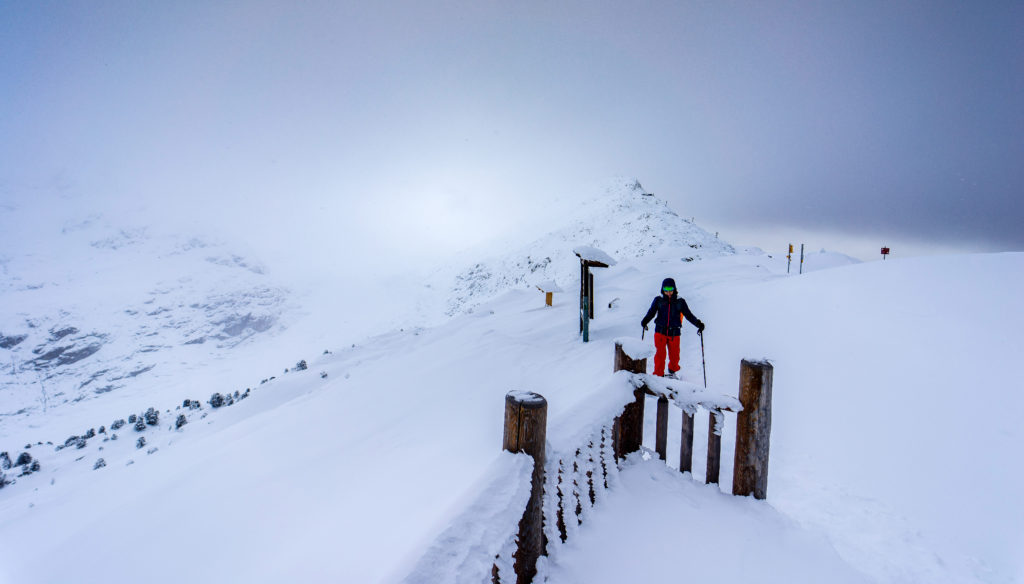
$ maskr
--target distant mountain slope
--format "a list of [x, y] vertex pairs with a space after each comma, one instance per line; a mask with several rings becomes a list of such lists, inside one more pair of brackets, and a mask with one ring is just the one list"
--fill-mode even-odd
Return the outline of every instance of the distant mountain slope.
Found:
[[[0, 304], [5, 308], [0, 314], [0, 415], [14, 415], [56, 407], [151, 380], [153, 375], [171, 375], [182, 364], [203, 362], [257, 335], [282, 326], [290, 292], [267, 276], [259, 265], [218, 244], [188, 236], [153, 234], [149, 228], [124, 226], [94, 215], [62, 224], [43, 223], [15, 245], [8, 245], [0, 262]], [[9, 207], [0, 218], [5, 226], [28, 220]]]
[[525, 245], [515, 244], [507, 246], [512, 251], [502, 252], [458, 266], [453, 262], [428, 278], [427, 287], [444, 291], [443, 306], [430, 307], [449, 316], [465, 312], [503, 292], [513, 288], [531, 287], [544, 282], [555, 281], [568, 294], [579, 285], [578, 261], [573, 254], [573, 248], [584, 245], [600, 248], [617, 260], [637, 259], [667, 250], [682, 250], [680, 261], [692, 261], [734, 254], [733, 246], [678, 215], [667, 203], [646, 192], [636, 179], [617, 179], [592, 199], [578, 205], [566, 219], [564, 225]]

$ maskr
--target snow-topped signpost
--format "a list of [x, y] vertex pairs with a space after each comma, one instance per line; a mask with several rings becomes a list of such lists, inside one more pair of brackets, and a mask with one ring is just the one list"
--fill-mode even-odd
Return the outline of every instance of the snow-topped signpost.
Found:
[[583, 336], [583, 342], [589, 342], [589, 320], [594, 319], [594, 285], [593, 276], [590, 272], [590, 268], [606, 268], [614, 265], [618, 262], [602, 250], [589, 246], [581, 246], [573, 249], [574, 254], [581, 259], [580, 318], [580, 332]]
[[545, 305], [549, 307], [553, 306], [553, 293], [561, 293], [564, 291], [553, 281], [548, 281], [535, 286], [545, 295]]

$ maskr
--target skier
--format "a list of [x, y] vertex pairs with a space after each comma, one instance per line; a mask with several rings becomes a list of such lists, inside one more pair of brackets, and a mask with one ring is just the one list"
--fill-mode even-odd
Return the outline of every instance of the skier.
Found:
[[662, 282], [662, 294], [654, 298], [648, 311], [641, 323], [645, 332], [651, 319], [655, 319], [655, 341], [656, 351], [654, 359], [654, 375], [664, 376], [666, 349], [668, 353], [668, 377], [675, 379], [679, 368], [679, 358], [681, 326], [683, 317], [696, 327], [699, 335], [705, 329], [704, 323], [691, 312], [685, 300], [678, 297], [674, 279], [668, 277]]

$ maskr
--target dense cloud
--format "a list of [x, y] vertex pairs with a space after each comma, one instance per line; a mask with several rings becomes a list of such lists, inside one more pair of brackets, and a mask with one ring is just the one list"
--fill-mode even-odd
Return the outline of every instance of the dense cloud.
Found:
[[53, 193], [177, 215], [187, 222], [212, 217], [243, 232], [302, 239], [310, 247], [338, 241], [367, 242], [384, 251], [408, 252], [410, 239], [438, 252], [463, 247], [527, 222], [540, 204], [554, 196], [575, 195], [609, 174], [631, 174], [682, 212], [722, 229], [733, 241], [776, 245], [784, 235], [814, 232], [830, 238], [863, 237], [976, 250], [1023, 249], [1024, 188], [1024, 93], [1022, 68], [1024, 8], [1014, 3], [960, 4], [728, 4], [647, 6], [544, 3], [431, 5], [413, 2], [300, 5], [264, 2], [239, 5], [9, 4], [0, 13], [0, 206]]

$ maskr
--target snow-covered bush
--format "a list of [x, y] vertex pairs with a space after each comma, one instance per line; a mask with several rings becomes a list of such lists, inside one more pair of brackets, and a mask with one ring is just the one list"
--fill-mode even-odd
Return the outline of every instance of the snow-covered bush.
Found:
[[0, 489], [1, 489], [8, 484], [10, 484], [10, 482], [7, 478], [5, 473], [1, 472], [0, 473]]
[[307, 369], [308, 368], [307, 363], [305, 360], [301, 360], [296, 364], [295, 369], [297, 371], [302, 371]]
[[105, 434], [106, 432], [106, 428], [105, 426], [101, 426], [98, 432], [100, 434]]
[[136, 443], [136, 449], [140, 449], [146, 446], [146, 441], [145, 437], [139, 437]]
[[124, 426], [126, 422], [125, 421], [124, 419], [118, 419], [111, 424], [111, 430], [117, 430]]
[[131, 414], [128, 419], [128, 423], [131, 424], [135, 424], [137, 420], [137, 416], [135, 414]]
[[31, 472], [37, 472], [41, 469], [41, 465], [38, 459], [34, 459], [29, 467], [29, 468]]
[[94, 464], [93, 470], [97, 470], [98, 469], [106, 466], [106, 462], [103, 458], [99, 458]]
[[143, 416], [147, 425], [156, 426], [159, 422], [159, 414], [154, 408], [150, 407]]
[[146, 428], [146, 423], [142, 419], [138, 419], [134, 427], [135, 431], [140, 432], [145, 430]]
[[7, 470], [11, 468], [12, 464], [8, 454], [5, 450], [4, 452], [0, 452], [0, 470]]
[[175, 425], [176, 430], [177, 429], [181, 429], [180, 428], [187, 424], [187, 419], [185, 415], [184, 414], [180, 414], [177, 418]]
[[224, 405], [224, 396], [219, 393], [213, 393], [209, 401], [210, 405], [214, 408], [218, 408]]
[[88, 439], [92, 438], [96, 436], [96, 432], [95, 429], [91, 428], [84, 434], [84, 438]]
[[21, 466], [29, 464], [33, 461], [31, 455], [26, 452], [22, 452], [18, 457], [15, 463], [16, 466]]

